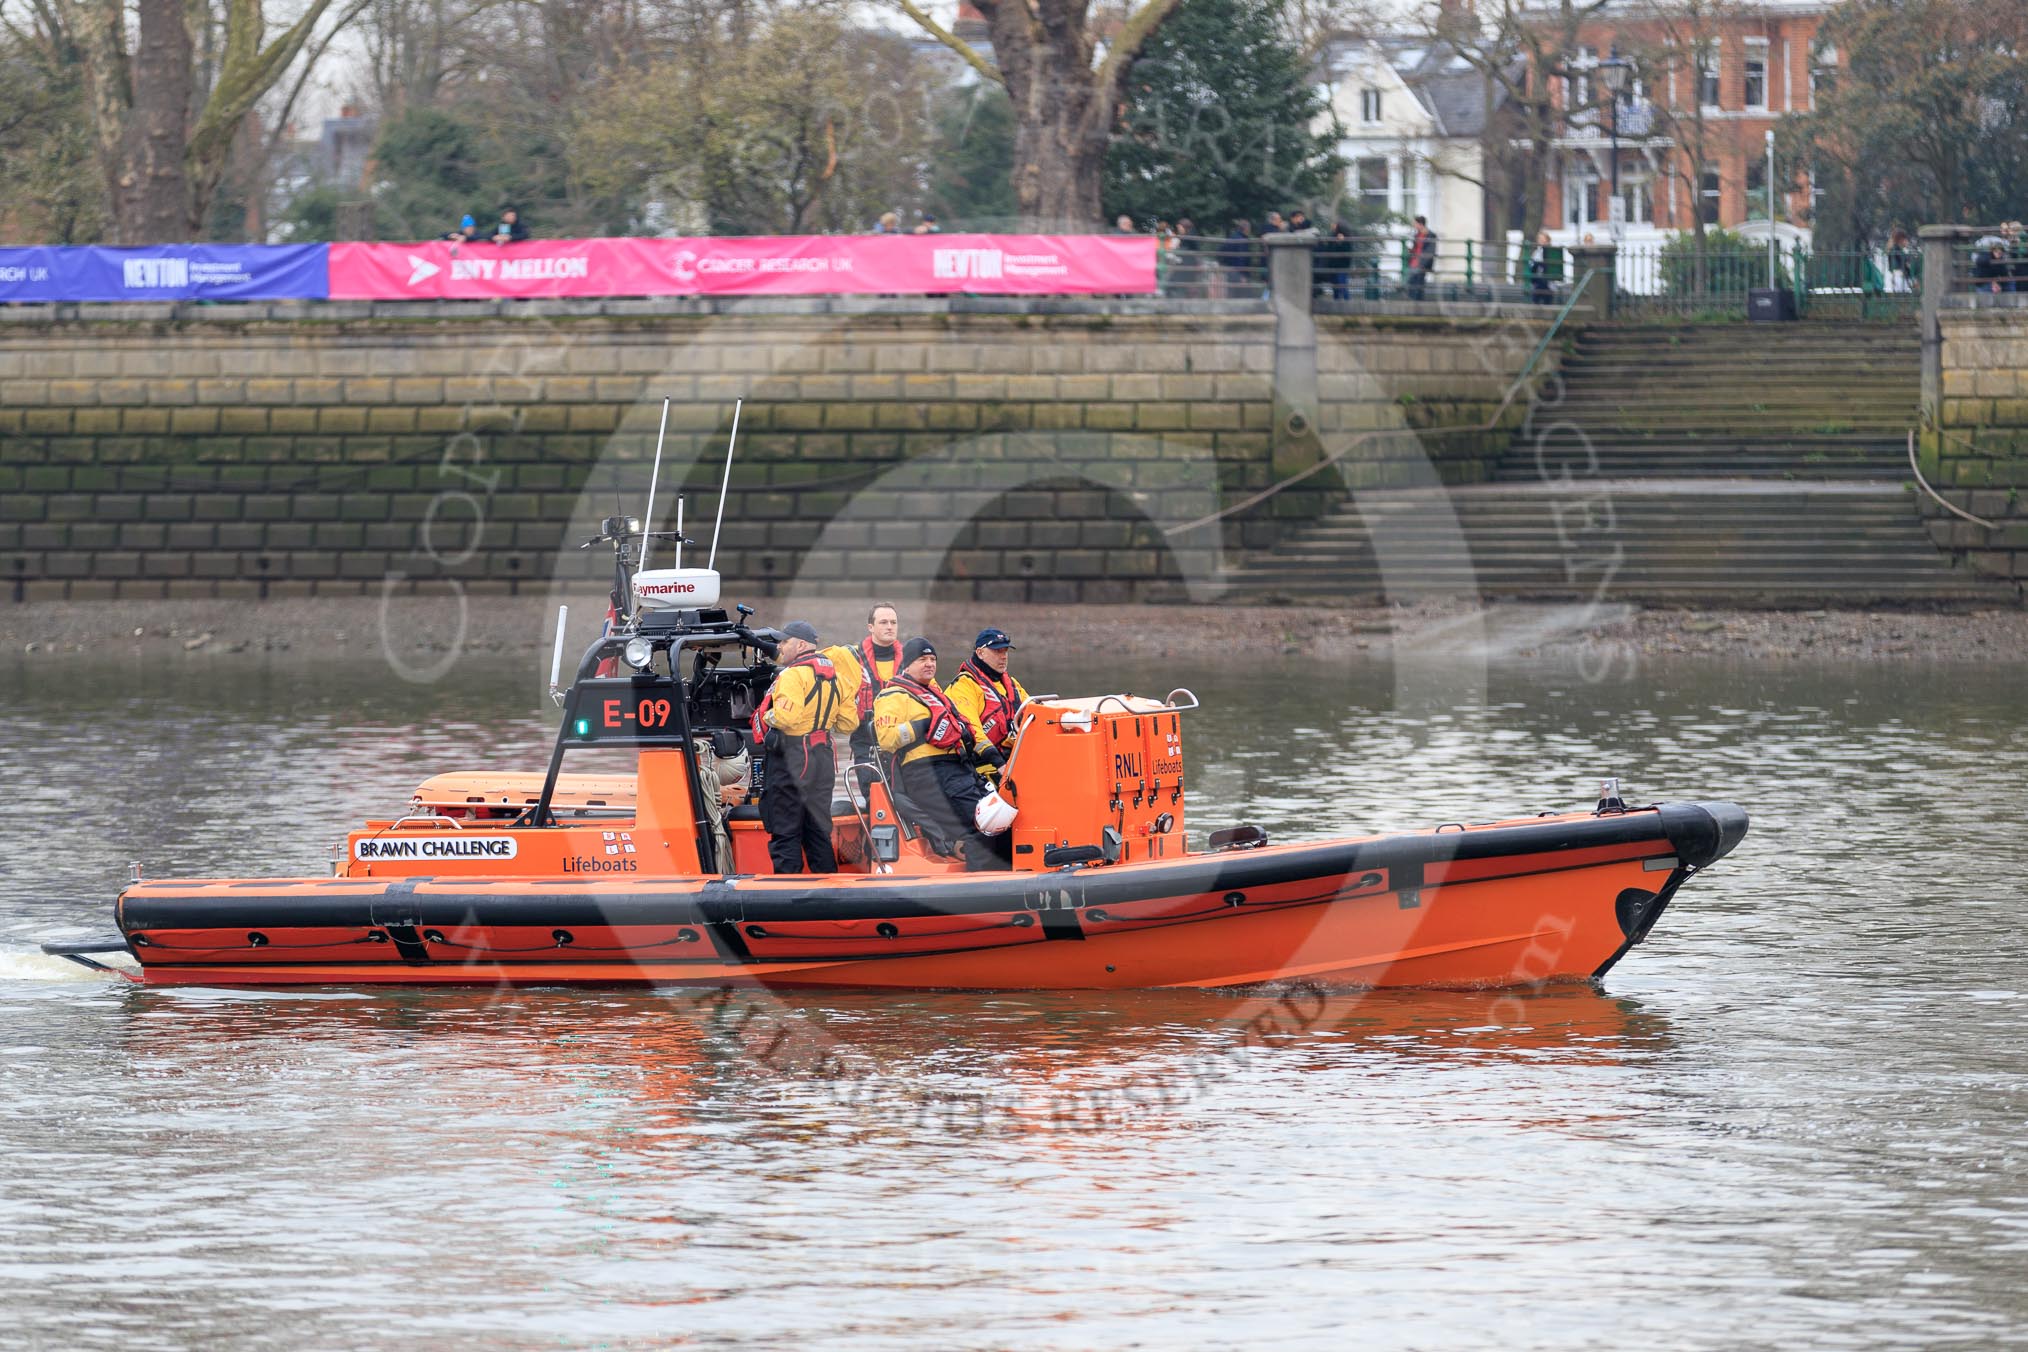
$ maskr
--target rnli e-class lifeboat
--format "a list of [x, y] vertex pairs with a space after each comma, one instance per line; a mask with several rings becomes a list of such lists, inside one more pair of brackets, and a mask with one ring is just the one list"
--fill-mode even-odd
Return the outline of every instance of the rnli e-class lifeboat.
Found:
[[[995, 807], [1012, 822], [1012, 871], [965, 873], [955, 842], [934, 838], [878, 766], [842, 767], [832, 826], [840, 873], [774, 876], [757, 807], [735, 806], [714, 822], [700, 762], [750, 746], [749, 720], [774, 678], [777, 634], [719, 609], [716, 573], [671, 569], [635, 575], [636, 619], [588, 647], [566, 692], [552, 754], [542, 775], [445, 774], [422, 783], [405, 814], [351, 831], [330, 878], [135, 880], [117, 899], [118, 939], [47, 947], [84, 963], [121, 949], [139, 965], [123, 973], [143, 983], [221, 985], [755, 983], [825, 987], [958, 988], [1227, 987], [1294, 977], [1347, 985], [1488, 987], [1601, 977], [1650, 931], [1683, 884], [1741, 842], [1748, 819], [1728, 802], [1626, 806], [1611, 789], [1593, 810], [1385, 836], [1275, 845], [1251, 825], [1211, 830], [1202, 849], [1188, 848], [1184, 724], [1193, 696], [1038, 697], [1027, 704]], [[621, 748], [636, 755], [635, 774], [562, 774], [571, 753]]]

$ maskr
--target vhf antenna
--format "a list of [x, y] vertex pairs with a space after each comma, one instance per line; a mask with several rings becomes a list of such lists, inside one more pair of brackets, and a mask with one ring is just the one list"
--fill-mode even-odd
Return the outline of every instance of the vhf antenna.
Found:
[[729, 485], [730, 472], [732, 465], [743, 398], [735, 401], [735, 413], [733, 419], [720, 495], [714, 527], [711, 548], [706, 569], [715, 568], [715, 557]]
[[646, 511], [643, 523], [643, 541], [638, 566], [638, 570], [646, 570], [653, 536], [652, 521], [656, 491], [671, 400], [665, 396], [663, 404], [654, 458]]

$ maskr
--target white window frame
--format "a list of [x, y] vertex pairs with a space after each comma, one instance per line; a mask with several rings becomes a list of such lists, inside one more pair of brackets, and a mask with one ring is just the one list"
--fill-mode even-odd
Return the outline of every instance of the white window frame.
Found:
[[[1742, 82], [1742, 107], [1750, 111], [1771, 111], [1770, 90], [1770, 44], [1767, 38], [1750, 36], [1744, 39]], [[1757, 59], [1760, 70], [1760, 87], [1759, 102], [1754, 101], [1752, 91], [1752, 70]]]
[[[1722, 47], [1716, 40], [1701, 43], [1693, 55], [1696, 71], [1695, 96], [1701, 109], [1716, 112], [1722, 105]], [[1705, 99], [1707, 81], [1712, 96], [1709, 100]]]
[[[1623, 169], [1620, 181], [1620, 197], [1626, 204], [1625, 222], [1628, 226], [1639, 224], [1653, 225], [1654, 221], [1654, 176], [1646, 171], [1631, 174]], [[1638, 200], [1646, 209], [1637, 213], [1635, 206]]]
[[[1393, 174], [1386, 158], [1378, 155], [1365, 155], [1356, 158], [1353, 165], [1354, 182], [1359, 200], [1388, 211], [1393, 211]], [[1365, 167], [1370, 164], [1379, 164], [1382, 170], [1381, 183], [1378, 189], [1370, 188], [1365, 181]]]
[[1383, 92], [1380, 88], [1368, 86], [1360, 90], [1360, 103], [1361, 123], [1369, 125], [1379, 124], [1384, 120], [1383, 111]]

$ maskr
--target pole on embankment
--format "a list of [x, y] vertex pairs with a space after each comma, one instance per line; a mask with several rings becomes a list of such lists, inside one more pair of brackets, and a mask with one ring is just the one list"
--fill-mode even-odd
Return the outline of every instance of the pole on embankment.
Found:
[[1270, 299], [1275, 321], [1273, 389], [1272, 472], [1279, 479], [1315, 464], [1323, 455], [1317, 424], [1319, 398], [1316, 329], [1313, 307], [1314, 285], [1313, 253], [1317, 243], [1315, 234], [1271, 233], [1261, 237], [1266, 250]]
[[1933, 422], [1938, 420], [1941, 407], [1942, 345], [1941, 316], [1944, 300], [1952, 289], [1957, 248], [1981, 234], [1977, 227], [1954, 225], [1923, 225], [1917, 231], [1922, 253], [1920, 284], [1921, 403], [1923, 416]]

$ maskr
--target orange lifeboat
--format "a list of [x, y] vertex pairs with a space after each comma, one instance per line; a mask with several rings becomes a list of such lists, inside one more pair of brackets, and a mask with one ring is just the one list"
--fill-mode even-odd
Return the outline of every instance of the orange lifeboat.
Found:
[[[550, 761], [543, 775], [443, 775], [420, 786], [405, 815], [353, 830], [330, 878], [137, 879], [117, 899], [118, 938], [46, 947], [84, 963], [123, 950], [145, 984], [253, 985], [750, 984], [841, 988], [991, 988], [1226, 987], [1288, 979], [1354, 986], [1502, 987], [1601, 977], [1649, 933], [1684, 883], [1735, 848], [1747, 831], [1746, 813], [1726, 802], [1626, 805], [1610, 790], [1593, 810], [1379, 836], [1277, 844], [1249, 825], [1215, 830], [1190, 849], [1183, 731], [1194, 697], [1035, 698], [1023, 708], [1002, 795], [1013, 811], [1010, 870], [968, 874], [954, 845], [918, 823], [878, 765], [844, 768], [832, 816], [840, 873], [774, 876], [756, 808], [716, 809], [699, 767], [713, 745], [730, 752], [774, 677], [775, 634], [710, 606], [648, 611], [586, 650], [567, 695]], [[634, 775], [564, 775], [564, 760], [586, 747], [633, 751]], [[597, 675], [617, 657], [628, 675]]]

